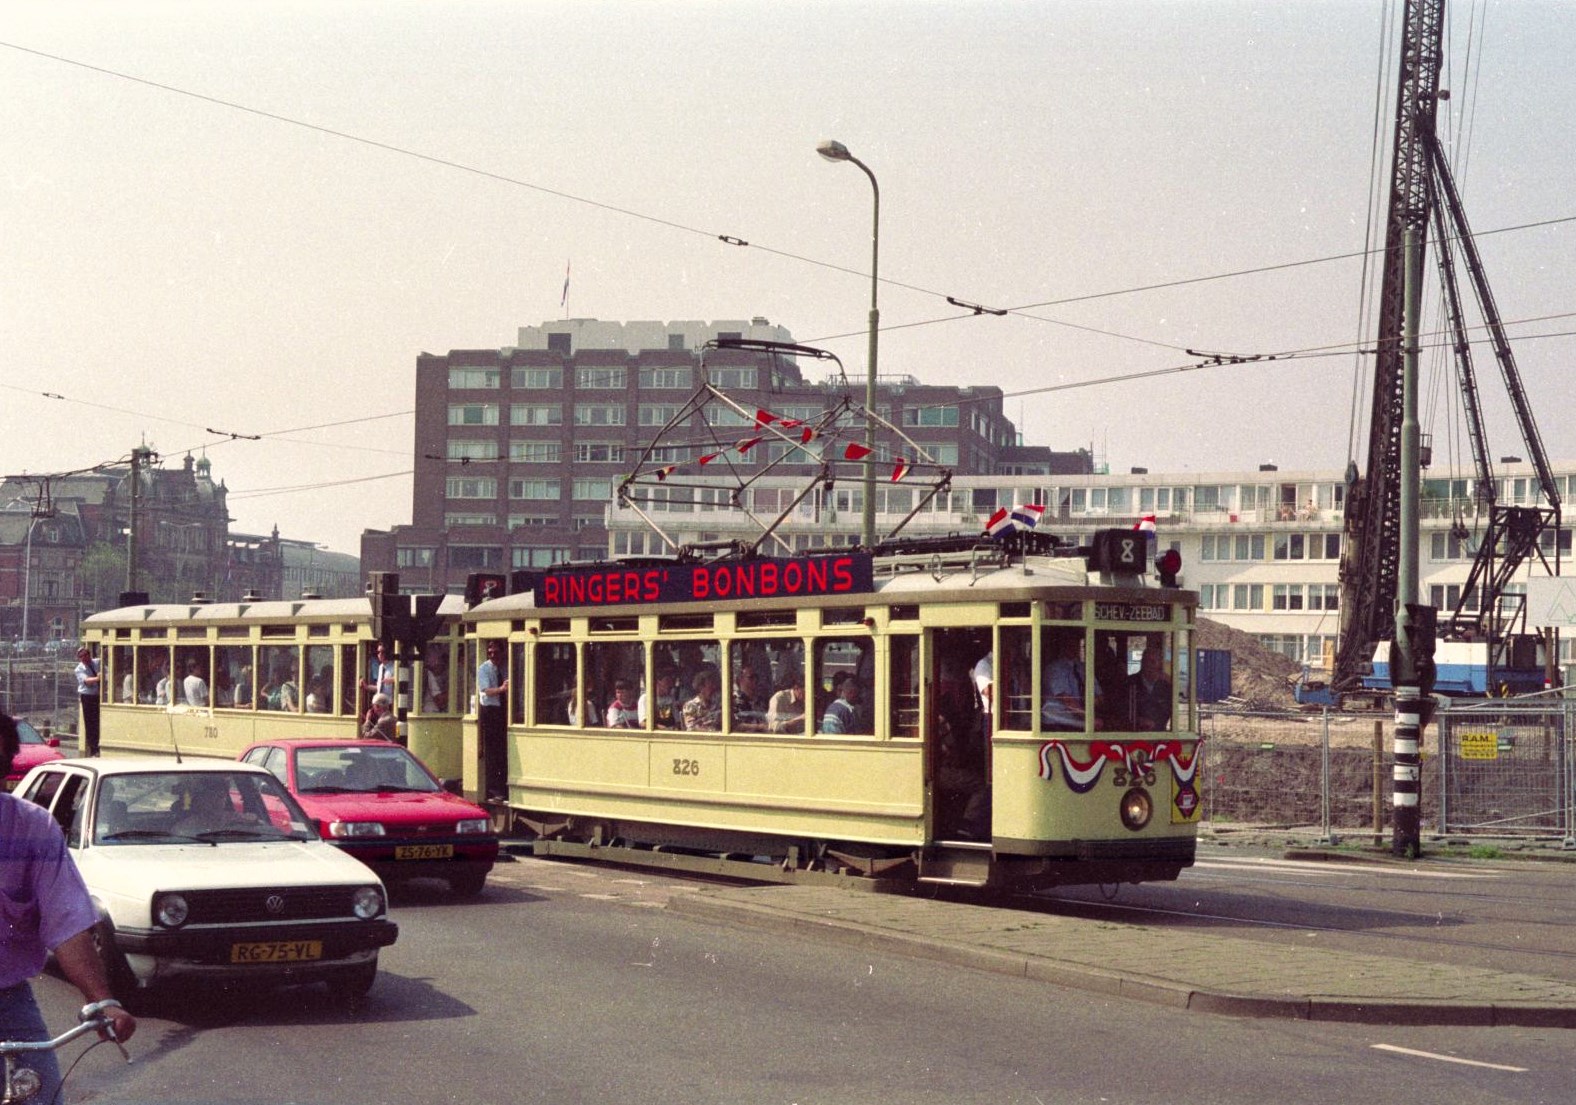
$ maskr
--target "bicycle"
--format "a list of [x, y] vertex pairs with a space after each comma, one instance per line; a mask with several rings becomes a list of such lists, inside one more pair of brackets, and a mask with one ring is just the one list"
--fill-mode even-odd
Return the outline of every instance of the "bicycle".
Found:
[[[42, 1083], [39, 1075], [31, 1068], [18, 1066], [18, 1059], [29, 1052], [52, 1051], [88, 1033], [106, 1029], [109, 1033], [107, 1040], [115, 1044], [128, 1063], [132, 1059], [120, 1041], [113, 1036], [112, 1022], [103, 1012], [112, 1002], [101, 1001], [84, 1006], [79, 1013], [79, 1024], [53, 1039], [41, 1041], [0, 1041], [0, 1053], [4, 1058], [4, 1083], [0, 1098], [0, 1105], [29, 1101], [39, 1093]], [[57, 1100], [67, 1078], [80, 1059], [80, 1055], [61, 1076], [56, 1096]]]

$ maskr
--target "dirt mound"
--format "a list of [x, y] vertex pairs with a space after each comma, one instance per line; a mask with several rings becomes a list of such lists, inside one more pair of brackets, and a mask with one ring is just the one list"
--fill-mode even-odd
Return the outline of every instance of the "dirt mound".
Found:
[[1299, 664], [1282, 654], [1265, 648], [1251, 635], [1204, 618], [1198, 618], [1193, 647], [1227, 651], [1232, 655], [1231, 686], [1232, 697], [1253, 708], [1266, 709], [1296, 708], [1291, 686], [1302, 669]]

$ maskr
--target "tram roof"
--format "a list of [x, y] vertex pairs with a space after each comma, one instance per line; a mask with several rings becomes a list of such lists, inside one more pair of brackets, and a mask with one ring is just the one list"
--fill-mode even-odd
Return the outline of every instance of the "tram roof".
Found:
[[[369, 618], [372, 610], [367, 596], [351, 598], [278, 600], [231, 603], [186, 603], [137, 605], [99, 612], [84, 619], [84, 626], [139, 624], [202, 624], [212, 622], [277, 622], [301, 619], [320, 619], [326, 621], [349, 621]], [[439, 607], [440, 615], [456, 617], [464, 612], [463, 596], [445, 595]]]

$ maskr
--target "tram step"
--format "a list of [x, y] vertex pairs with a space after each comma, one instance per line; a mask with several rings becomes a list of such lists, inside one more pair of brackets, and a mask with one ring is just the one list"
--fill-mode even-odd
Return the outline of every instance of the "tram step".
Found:
[[921, 859], [918, 881], [926, 883], [983, 887], [988, 884], [991, 868], [991, 849], [989, 845], [966, 842], [945, 842], [928, 849]]

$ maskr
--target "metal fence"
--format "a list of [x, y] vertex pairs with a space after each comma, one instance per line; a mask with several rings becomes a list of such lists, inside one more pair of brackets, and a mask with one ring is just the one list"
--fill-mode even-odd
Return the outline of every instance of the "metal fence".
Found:
[[[1316, 830], [1327, 838], [1339, 832], [1391, 830], [1394, 718], [1392, 713], [1324, 711], [1320, 712], [1209, 711], [1202, 715], [1204, 820], [1220, 825], [1245, 824]], [[1422, 736], [1423, 772], [1420, 811], [1424, 831], [1436, 836], [1464, 835], [1553, 839], [1576, 848], [1576, 759], [1566, 735], [1576, 731], [1576, 700], [1533, 699], [1452, 705], [1438, 712]]]
[[69, 658], [8, 656], [0, 659], [0, 711], [26, 719], [40, 729], [75, 731], [78, 722], [78, 710], [74, 672], [76, 661], [74, 656]]
[[1568, 738], [1576, 712], [1576, 700], [1538, 698], [1508, 702], [1486, 702], [1454, 707], [1437, 715], [1442, 832], [1563, 838], [1567, 846], [1576, 847], [1576, 820], [1572, 797], [1576, 792], [1576, 771]]

